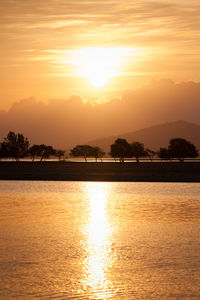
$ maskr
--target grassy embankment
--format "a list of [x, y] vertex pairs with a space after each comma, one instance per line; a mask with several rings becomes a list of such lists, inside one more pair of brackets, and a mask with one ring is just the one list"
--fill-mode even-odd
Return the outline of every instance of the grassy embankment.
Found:
[[175, 162], [160, 162], [120, 163], [109, 162], [109, 163], [100, 162], [96, 163], [92, 162], [85, 163], [71, 162], [15, 162], [0, 162], [0, 180], [36, 180], [85, 181], [123, 181], [159, 182], [200, 182], [200, 162], [187, 162], [183, 163]]

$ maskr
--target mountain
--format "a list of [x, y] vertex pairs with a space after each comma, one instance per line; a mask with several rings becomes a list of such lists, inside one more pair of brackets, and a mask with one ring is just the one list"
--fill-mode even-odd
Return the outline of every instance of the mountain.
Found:
[[167, 147], [168, 143], [171, 138], [177, 138], [179, 137], [184, 138], [192, 142], [200, 150], [200, 125], [199, 125], [182, 120], [178, 120], [180, 121], [166, 123], [158, 125], [153, 126], [132, 132], [122, 134], [108, 137], [101, 139], [94, 140], [87, 143], [92, 146], [99, 146], [107, 152], [111, 151], [110, 150], [110, 145], [118, 138], [125, 138], [130, 143], [136, 141], [144, 143], [145, 147], [153, 150], [157, 150], [161, 147]]

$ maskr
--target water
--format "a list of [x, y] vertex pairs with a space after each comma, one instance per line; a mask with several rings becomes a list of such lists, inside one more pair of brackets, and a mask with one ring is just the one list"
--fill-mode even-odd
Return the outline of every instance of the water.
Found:
[[200, 299], [200, 185], [183, 183], [111, 183], [45, 182], [17, 182], [1, 181], [0, 187], [0, 299]]

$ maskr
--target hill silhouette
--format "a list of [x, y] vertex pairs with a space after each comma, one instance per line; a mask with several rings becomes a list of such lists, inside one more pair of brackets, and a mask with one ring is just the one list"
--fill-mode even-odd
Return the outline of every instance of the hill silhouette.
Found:
[[157, 150], [161, 147], [166, 147], [168, 144], [171, 138], [181, 137], [186, 139], [190, 141], [195, 144], [198, 149], [200, 149], [200, 125], [199, 125], [182, 120], [178, 120], [180, 121], [170, 122], [153, 126], [139, 130], [118, 135], [106, 137], [102, 139], [97, 139], [86, 143], [92, 146], [99, 146], [107, 152], [111, 151], [110, 150], [110, 145], [118, 138], [125, 138], [129, 143], [137, 141], [144, 143], [146, 148], [149, 148], [153, 150]]

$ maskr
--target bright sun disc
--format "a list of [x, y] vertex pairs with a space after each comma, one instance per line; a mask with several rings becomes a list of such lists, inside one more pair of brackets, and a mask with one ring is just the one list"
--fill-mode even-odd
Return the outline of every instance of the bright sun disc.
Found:
[[73, 59], [74, 63], [78, 68], [78, 76], [87, 77], [93, 86], [98, 87], [103, 87], [107, 82], [108, 84], [109, 79], [120, 74], [120, 71], [123, 64], [123, 61], [127, 54], [128, 49], [124, 48], [116, 48], [110, 47], [112, 48], [86, 48], [76, 51], [75, 56]]

